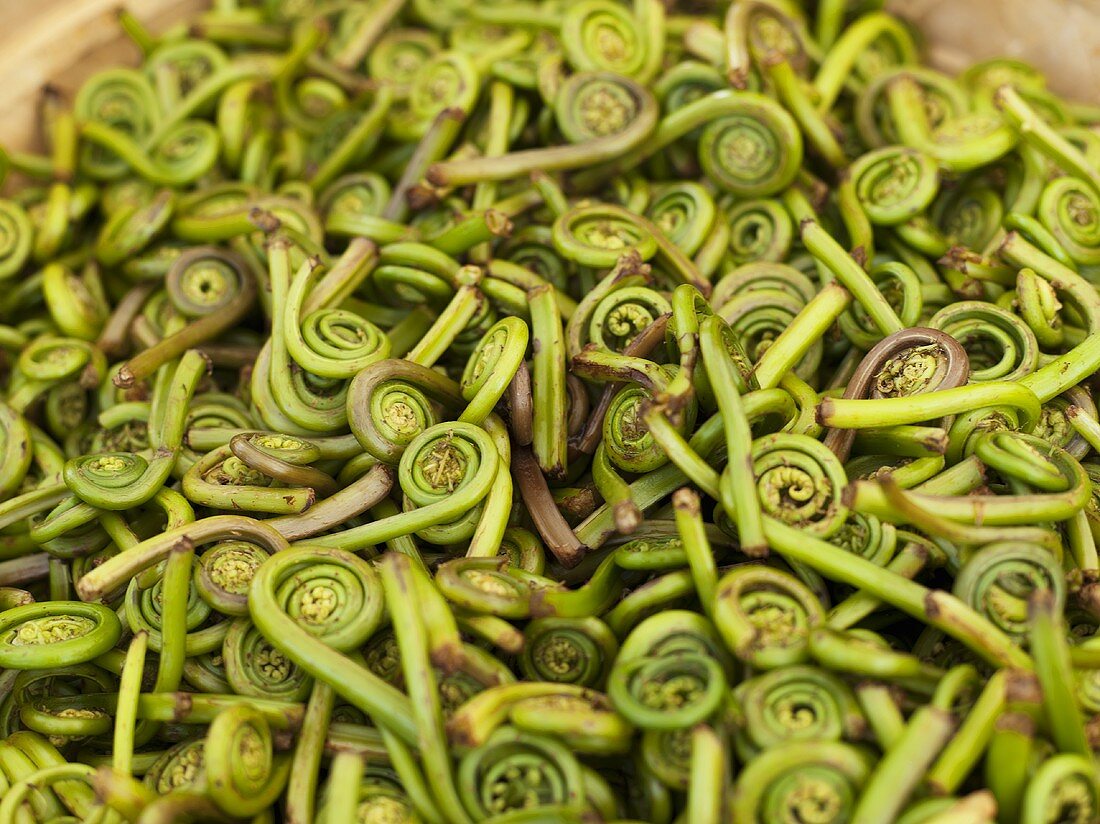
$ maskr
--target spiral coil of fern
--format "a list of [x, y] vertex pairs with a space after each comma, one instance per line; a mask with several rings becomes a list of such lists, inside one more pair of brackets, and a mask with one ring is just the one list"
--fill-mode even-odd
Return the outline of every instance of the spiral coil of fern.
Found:
[[216, 129], [208, 122], [197, 120], [185, 120], [160, 129], [150, 137], [157, 137], [156, 143], [149, 147], [142, 146], [128, 133], [110, 125], [95, 121], [85, 123], [81, 129], [82, 137], [120, 160], [131, 170], [155, 185], [184, 186], [193, 183], [211, 170], [216, 163], [219, 149], [219, 137]]
[[[322, 434], [335, 434], [346, 425], [347, 381], [313, 374], [294, 363], [289, 351], [288, 341], [296, 335], [287, 329], [289, 319], [285, 313], [276, 312], [272, 320], [272, 335], [256, 362], [251, 383], [253, 402], [265, 423], [273, 428]], [[269, 275], [275, 306], [287, 306], [291, 279], [291, 259], [289, 243], [277, 238], [268, 249]], [[307, 261], [296, 276], [305, 279], [313, 264]]]
[[526, 173], [576, 169], [614, 157], [641, 144], [655, 128], [658, 115], [656, 103], [647, 89], [629, 78], [610, 71], [582, 71], [565, 80], [555, 95], [555, 112], [558, 125], [568, 144], [558, 147], [522, 150], [497, 157], [449, 161], [433, 165], [428, 171], [428, 178], [436, 185], [458, 185], [477, 181], [510, 179]]
[[94, 659], [114, 645], [121, 631], [117, 615], [102, 606], [77, 602], [49, 602], [23, 605], [6, 611], [0, 617], [0, 643], [0, 658], [7, 669], [43, 669], [52, 666], [77, 664]]
[[742, 202], [729, 209], [726, 215], [730, 225], [730, 250], [734, 264], [742, 265], [758, 261], [767, 262], [781, 261], [787, 254], [793, 240], [794, 230], [790, 216], [784, 207], [776, 200], [759, 199]]
[[[414, 141], [430, 134], [438, 116], [448, 109], [449, 104], [454, 108], [469, 111], [477, 101], [480, 89], [480, 70], [470, 55], [456, 49], [437, 51], [421, 63], [411, 74], [407, 90], [403, 89], [401, 105], [394, 108], [385, 124], [385, 131], [402, 141]], [[354, 126], [345, 126], [344, 131], [354, 133]], [[347, 141], [348, 146], [355, 146], [355, 141]], [[324, 157], [324, 151], [318, 153], [318, 157]]]
[[371, 365], [359, 372], [349, 385], [347, 399], [349, 424], [363, 448], [375, 457], [388, 463], [396, 463], [412, 440], [439, 421], [430, 401], [441, 403], [446, 407], [461, 407], [462, 399], [459, 387], [450, 380], [427, 368], [406, 361], [384, 360]]
[[212, 799], [225, 812], [240, 816], [253, 815], [269, 806], [282, 792], [290, 765], [289, 760], [274, 757], [272, 734], [264, 715], [243, 706], [224, 709], [211, 723], [204, 746], [204, 764]]
[[[409, 796], [403, 791], [399, 782], [388, 776], [383, 777], [369, 772], [359, 777], [360, 765], [356, 763], [356, 785], [352, 787], [350, 792], [345, 792], [347, 798], [343, 799], [334, 786], [336, 782], [336, 772], [332, 775], [327, 795], [318, 810], [318, 815], [353, 816], [368, 820], [373, 816], [398, 816], [398, 820], [414, 820], [415, 810]], [[357, 756], [348, 756], [358, 761]], [[345, 806], [341, 807], [341, 801], [345, 801]]]
[[743, 733], [748, 743], [758, 750], [766, 750], [790, 741], [805, 740], [836, 740], [857, 738], [865, 722], [849, 686], [827, 671], [804, 665], [795, 665], [770, 671], [743, 683], [738, 689], [741, 706]]
[[[56, 724], [95, 724], [100, 721], [93, 703], [93, 711], [89, 713], [68, 713], [67, 720], [59, 717], [73, 697], [65, 695], [65, 683], [75, 684], [90, 692], [106, 691], [114, 688], [115, 678], [94, 665], [87, 663], [65, 666], [49, 666], [42, 669], [20, 671], [11, 683], [11, 692], [0, 705], [0, 728], [7, 736], [16, 730], [26, 714], [33, 719], [31, 723], [42, 722], [51, 727]], [[53, 706], [55, 698], [67, 703], [59, 709]], [[48, 729], [42, 734], [50, 734]]]
[[854, 116], [856, 128], [864, 142], [869, 146], [878, 147], [897, 142], [897, 131], [893, 123], [888, 98], [889, 89], [895, 78], [902, 76], [913, 81], [919, 89], [921, 103], [930, 128], [935, 129], [944, 123], [966, 112], [969, 106], [964, 90], [955, 80], [935, 70], [922, 66], [908, 65], [886, 71], [870, 79], [856, 98]]
[[83, 601], [99, 601], [120, 586], [126, 584], [136, 575], [158, 564], [169, 556], [174, 548], [185, 540], [195, 545], [229, 539], [247, 540], [271, 552], [287, 549], [288, 544], [280, 533], [262, 523], [243, 516], [221, 515], [190, 522], [191, 518], [181, 519], [184, 523], [170, 523], [166, 531], [152, 536], [129, 548], [126, 552], [113, 556], [90, 570], [76, 582], [76, 589]]
[[862, 156], [851, 168], [851, 176], [860, 202], [871, 222], [880, 225], [894, 225], [923, 212], [936, 195], [938, 188], [936, 170], [932, 160], [916, 151], [897, 147], [886, 147]]
[[8, 397], [8, 405], [18, 412], [22, 412], [43, 394], [63, 384], [74, 381], [85, 387], [93, 384], [98, 385], [102, 376], [107, 372], [102, 352], [86, 341], [77, 339], [44, 335], [32, 341], [18, 355], [12, 389]]
[[524, 670], [532, 680], [545, 680], [599, 688], [607, 677], [610, 661], [614, 659], [619, 645], [610, 630], [596, 617], [574, 619], [564, 618], [546, 618], [533, 620], [525, 630], [526, 639], [522, 661]]
[[938, 311], [928, 322], [929, 327], [946, 332], [960, 342], [966, 350], [971, 367], [970, 380], [974, 382], [992, 380], [1016, 380], [1034, 371], [1038, 363], [1039, 347], [1029, 327], [1009, 313], [987, 304], [961, 300]]
[[920, 82], [902, 72], [891, 78], [887, 88], [887, 98], [892, 122], [900, 142], [927, 154], [951, 171], [965, 172], [999, 160], [1015, 146], [1017, 137], [1003, 119], [984, 111], [965, 111], [954, 117], [945, 119], [934, 128], [930, 124]]
[[20, 271], [30, 255], [34, 234], [30, 219], [23, 208], [16, 202], [5, 200], [0, 203], [0, 278], [7, 279]]
[[466, 558], [444, 563], [437, 572], [436, 582], [443, 594], [454, 603], [474, 612], [509, 618], [527, 617], [531, 611], [532, 585], [528, 577], [508, 568], [504, 559]]
[[1014, 637], [1023, 638], [1027, 632], [1027, 600], [1030, 592], [1039, 589], [1050, 589], [1058, 600], [1064, 599], [1064, 583], [1056, 559], [1043, 548], [1020, 543], [990, 543], [966, 560], [956, 580], [955, 591], [958, 596], [986, 615], [1005, 631]]
[[353, 377], [366, 366], [387, 357], [389, 353], [390, 341], [377, 326], [356, 314], [345, 310], [319, 307], [308, 313], [304, 311], [305, 303], [313, 298], [310, 288], [315, 270], [311, 268], [297, 273], [287, 296], [285, 327], [287, 334], [286, 346], [289, 356], [305, 371], [324, 378], [345, 379]]
[[735, 815], [744, 820], [764, 820], [788, 810], [801, 811], [826, 810], [832, 821], [844, 820], [853, 808], [852, 801], [868, 777], [869, 766], [865, 757], [856, 747], [839, 742], [821, 742], [810, 749], [793, 742], [766, 750], [738, 777], [734, 809]]
[[748, 88], [752, 72], [759, 70], [759, 65], [770, 53], [777, 53], [801, 65], [806, 59], [804, 21], [799, 17], [765, 2], [754, 2], [728, 11], [724, 21], [725, 47], [725, 61], [729, 82], [737, 89]]
[[1050, 182], [1043, 191], [1038, 207], [1038, 217], [1073, 261], [1079, 264], [1093, 264], [1099, 261], [1095, 251], [1097, 210], [1100, 198], [1095, 189], [1073, 178], [1063, 177]]
[[184, 314], [195, 318], [189, 325], [128, 361], [116, 375], [115, 382], [120, 388], [128, 388], [154, 372], [158, 367], [196, 345], [216, 336], [239, 321], [251, 305], [256, 293], [255, 281], [244, 262], [220, 250], [199, 248], [182, 254], [170, 269], [166, 282], [173, 304]]
[[201, 789], [205, 786], [205, 740], [200, 738], [182, 742], [166, 750], [151, 767], [143, 779], [143, 784], [158, 793], [164, 794], [174, 789], [184, 789], [188, 788]]
[[1094, 815], [1100, 804], [1100, 799], [1095, 780], [1084, 767], [1085, 761], [1081, 756], [1069, 753], [1050, 757], [1040, 765], [1024, 790], [1020, 820], [1027, 821], [1038, 820], [1042, 814], [1041, 810], [1048, 809], [1051, 804], [1058, 804], [1064, 809], [1070, 810], [1072, 814], [1083, 816]]
[[804, 305], [813, 299], [816, 291], [812, 281], [798, 269], [787, 264], [763, 262], [756, 262], [741, 265], [731, 270], [717, 282], [710, 298], [711, 305], [720, 309], [732, 298], [749, 291], [762, 290], [771, 290], [782, 291], [797, 299]]
[[752, 451], [753, 470], [763, 511], [770, 516], [819, 536], [828, 538], [837, 532], [847, 517], [849, 509], [841, 502], [840, 493], [847, 483], [843, 469], [836, 457], [828, 448], [807, 436], [776, 434], [754, 440]]
[[183, 479], [184, 494], [194, 503], [221, 509], [243, 509], [247, 511], [277, 514], [298, 514], [312, 506], [317, 496], [315, 488], [310, 486], [287, 487], [275, 484], [274, 480], [262, 471], [253, 468], [236, 456], [229, 445], [210, 452], [188, 469]]
[[1061, 306], [1053, 288], [1032, 270], [1024, 268], [1017, 275], [1015, 295], [1015, 302], [1017, 310], [1024, 321], [1035, 335], [1040, 345], [1044, 347], [1058, 347], [1064, 339], [1063, 321], [1059, 313]]
[[231, 438], [229, 447], [235, 457], [248, 467], [260, 471], [282, 483], [308, 486], [314, 489], [318, 497], [327, 497], [337, 492], [339, 488], [335, 480], [326, 473], [311, 465], [321, 458], [322, 450], [312, 442], [285, 435], [260, 433], [238, 433]]
[[584, 795], [584, 780], [579, 763], [567, 749], [552, 738], [525, 733], [505, 727], [495, 731], [487, 741], [469, 752], [459, 764], [457, 778], [460, 796], [469, 815], [481, 817], [516, 810], [534, 810], [559, 815], [582, 810]]
[[[639, 473], [652, 471], [667, 463], [667, 456], [648, 429], [643, 418], [646, 405], [652, 402], [655, 392], [644, 387], [628, 385], [619, 390], [612, 398], [603, 419], [601, 444], [610, 462], [623, 471]], [[688, 430], [695, 418], [691, 407], [677, 428], [682, 431]]]
[[272, 697], [287, 701], [302, 701], [309, 694], [310, 682], [305, 672], [291, 661], [274, 645], [268, 642], [256, 627], [246, 618], [238, 618], [231, 623], [225, 635], [222, 650], [226, 679], [236, 693], [256, 697]]
[[[903, 397], [962, 385], [969, 376], [969, 362], [964, 349], [952, 338], [937, 330], [911, 329], [885, 337], [864, 356], [848, 383], [844, 394], [846, 398], [872, 397]], [[852, 430], [837, 430], [827, 433], [824, 443], [842, 460], [847, 459], [855, 434]]]
[[727, 573], [718, 581], [714, 608], [715, 624], [730, 650], [739, 658], [761, 668], [771, 668], [805, 660], [807, 654], [806, 645], [810, 628], [822, 622], [824, 617], [820, 603], [807, 587], [791, 575], [761, 566], [745, 566]]
[[495, 445], [486, 445], [484, 431], [465, 424], [442, 424], [427, 430], [414, 440], [403, 455], [399, 469], [399, 476], [406, 501], [406, 512], [419, 511], [422, 515], [431, 507], [431, 523], [418, 530], [419, 535], [430, 542], [448, 544], [471, 537], [481, 510], [465, 502], [479, 500], [487, 493], [480, 479], [495, 472], [495, 461], [490, 460], [498, 455]]
[[79, 499], [102, 508], [116, 510], [128, 509], [145, 503], [155, 496], [171, 472], [182, 443], [185, 409], [206, 366], [206, 360], [197, 352], [193, 350], [186, 353], [172, 372], [172, 384], [161, 383], [153, 398], [164, 415], [156, 424], [150, 436], [151, 459], [135, 453], [109, 453], [72, 459], [65, 464], [64, 481]]
[[688, 181], [678, 184], [668, 185], [654, 191], [646, 210], [647, 218], [662, 229], [672, 242], [679, 246], [685, 254], [694, 255], [705, 241], [715, 224], [717, 209], [713, 199], [703, 186]]
[[764, 98], [744, 100], [743, 113], [722, 117], [704, 128], [699, 145], [699, 160], [706, 174], [726, 190], [743, 197], [768, 196], [784, 188], [791, 180], [801, 154], [801, 137], [788, 116]]
[[486, 331], [469, 357], [462, 375], [461, 384], [462, 396], [469, 403], [459, 417], [460, 421], [481, 424], [504, 395], [524, 360], [529, 338], [529, 327], [511, 318], [502, 318]]
[[395, 241], [405, 239], [410, 235], [410, 231], [402, 225], [379, 216], [392, 195], [388, 182], [379, 175], [364, 173], [345, 175], [334, 180], [321, 194], [320, 203], [324, 218], [324, 227], [327, 232], [338, 236], [365, 237], [375, 242]]
[[608, 677], [608, 694], [616, 710], [637, 727], [649, 730], [671, 730], [693, 726], [716, 712], [727, 684], [721, 667], [714, 659], [691, 652], [679, 652], [617, 659]]
[[[993, 526], [1033, 523], [1037, 520], [1061, 521], [1070, 519], [1086, 505], [1089, 492], [1086, 470], [1061, 448], [1024, 433], [1005, 431], [979, 433], [975, 440], [975, 451], [980, 443], [985, 460], [1018, 482], [1037, 481], [1042, 492], [1032, 492], [1030, 487], [1014, 486], [1021, 494], [967, 496], [965, 500], [946, 495], [922, 493], [909, 493], [911, 499], [923, 509], [937, 512], [946, 518], [972, 524], [981, 522]], [[856, 482], [848, 495], [853, 507], [868, 513], [889, 517], [893, 507], [873, 504], [861, 495], [865, 482]]]
[[[296, 665], [378, 719], [385, 719], [385, 724], [403, 739], [411, 741], [414, 735], [407, 711], [407, 698], [366, 669], [352, 662], [342, 653], [358, 647], [374, 632], [381, 618], [381, 593], [377, 575], [369, 565], [341, 550], [318, 547], [300, 547], [274, 556], [257, 571], [249, 591], [249, 610], [251, 618], [264, 637], [276, 639], [278, 649]], [[321, 581], [321, 598], [315, 599], [311, 582], [315, 578]]]
[[891, 524], [882, 522], [876, 517], [857, 512], [849, 512], [847, 519], [830, 538], [830, 542], [880, 565], [887, 565], [895, 555], [897, 544], [897, 529]]
[[[79, 120], [102, 122], [141, 141], [151, 133], [159, 120], [159, 108], [153, 88], [142, 73], [128, 69], [120, 69], [101, 73], [82, 86], [74, 102], [74, 112]], [[93, 145], [84, 145], [80, 159], [81, 167], [94, 177], [110, 179], [120, 177], [126, 169], [121, 159], [104, 148]]]
[[598, 0], [588, 0], [563, 15], [561, 26], [561, 38], [567, 60], [579, 71], [599, 69], [615, 71], [647, 82], [657, 72], [659, 59], [664, 43], [664, 11], [655, 4], [641, 0], [634, 4], [633, 15], [622, 7]]
[[[906, 325], [914, 325], [924, 315], [924, 297], [920, 280], [909, 266], [901, 263], [881, 263], [872, 266], [869, 274], [871, 281]], [[845, 337], [862, 349], [870, 349], [883, 338], [882, 333], [868, 315], [866, 309], [859, 304], [854, 304], [839, 319], [839, 326]]]

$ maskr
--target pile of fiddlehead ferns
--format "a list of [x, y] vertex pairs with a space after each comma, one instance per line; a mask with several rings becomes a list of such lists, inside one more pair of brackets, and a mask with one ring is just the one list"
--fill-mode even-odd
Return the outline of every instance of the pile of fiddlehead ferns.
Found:
[[3, 154], [0, 257], [0, 824], [47, 822], [615, 822], [777, 824], [1086, 824], [1100, 820], [1096, 747], [1100, 742], [1100, 420], [1092, 394], [1100, 343], [1100, 111], [1055, 97], [1034, 68], [1005, 59], [977, 64], [956, 79], [921, 65], [913, 32], [870, 2], [757, 0], [695, 5], [646, 0], [219, 0], [184, 28], [155, 34], [119, 15], [145, 62], [92, 75], [70, 100], [49, 89], [42, 100], [42, 152]]

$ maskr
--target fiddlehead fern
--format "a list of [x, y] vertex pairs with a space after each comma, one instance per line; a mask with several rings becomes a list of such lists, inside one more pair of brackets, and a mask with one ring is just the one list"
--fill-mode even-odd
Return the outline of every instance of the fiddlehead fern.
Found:
[[582, 810], [584, 799], [584, 781], [580, 766], [568, 749], [550, 737], [538, 736], [505, 727], [494, 732], [487, 741], [469, 752], [458, 765], [457, 780], [459, 792], [468, 815], [481, 817], [501, 814], [516, 810], [536, 810], [545, 807], [557, 813]]
[[175, 307], [186, 316], [196, 318], [187, 326], [131, 359], [116, 374], [114, 381], [121, 388], [129, 388], [152, 373], [160, 366], [191, 348], [218, 335], [238, 322], [251, 306], [256, 294], [255, 280], [244, 261], [233, 255], [211, 247], [201, 247], [182, 254], [172, 266], [166, 280], [169, 295]]
[[575, 619], [565, 618], [543, 618], [532, 621], [525, 630], [526, 640], [521, 664], [526, 674], [532, 679], [599, 688], [606, 678], [610, 665], [618, 649], [617, 640], [603, 622], [593, 617]]
[[839, 822], [849, 819], [854, 803], [871, 770], [866, 757], [858, 748], [848, 744], [826, 741], [809, 748], [800, 742], [793, 742], [770, 748], [754, 759], [749, 768], [740, 773], [735, 790], [734, 814], [739, 820], [752, 821], [769, 820], [774, 817], [811, 815], [824, 822]]
[[[965, 351], [952, 337], [936, 330], [913, 329], [887, 336], [867, 353], [848, 382], [844, 394], [845, 398], [877, 398], [906, 397], [961, 385], [969, 378], [969, 362]], [[847, 459], [855, 433], [837, 429], [828, 433], [824, 442], [842, 461]]]
[[1034, 371], [1038, 362], [1039, 345], [1029, 327], [1010, 313], [989, 304], [973, 301], [960, 301], [940, 310], [928, 322], [929, 327], [943, 331], [955, 338], [966, 351], [971, 366], [970, 381], [1004, 380], [1016, 380]]
[[582, 71], [565, 80], [555, 94], [555, 114], [559, 129], [568, 142], [564, 145], [517, 151], [494, 157], [447, 161], [430, 166], [427, 175], [431, 182], [438, 186], [514, 178], [526, 173], [576, 169], [609, 159], [638, 146], [652, 133], [658, 118], [657, 103], [645, 87], [621, 74], [608, 71]]
[[1100, 198], [1095, 189], [1080, 180], [1069, 177], [1061, 177], [1050, 182], [1044, 189], [1038, 205], [1038, 217], [1074, 261], [1081, 264], [1092, 264], [1100, 262], [1100, 258], [1095, 249], [1099, 238], [1100, 226], [1096, 225], [1100, 217]]
[[256, 571], [268, 556], [267, 552], [257, 545], [245, 541], [232, 540], [216, 543], [204, 552], [195, 568], [195, 579], [194, 586], [199, 595], [213, 608], [224, 615], [237, 616], [247, 615], [247, 592]]
[[7, 279], [18, 273], [29, 258], [34, 237], [32, 224], [24, 209], [16, 202], [5, 200], [0, 202], [0, 279]]
[[101, 605], [61, 601], [29, 604], [12, 608], [0, 614], [0, 661], [6, 669], [43, 669], [53, 666], [66, 666], [92, 660], [113, 647], [120, 636], [121, 626], [115, 613]]
[[281, 794], [288, 775], [290, 764], [288, 759], [275, 756], [271, 731], [265, 716], [245, 705], [222, 710], [210, 725], [203, 748], [204, 767], [210, 795], [216, 804], [228, 814], [239, 816], [254, 815], [266, 808]]
[[1043, 762], [1035, 772], [1024, 791], [1021, 821], [1027, 822], [1040, 821], [1049, 809], [1056, 805], [1060, 809], [1080, 818], [1094, 815], [1100, 804], [1100, 798], [1095, 779], [1085, 767], [1087, 761], [1078, 755], [1068, 753], [1053, 756]]
[[824, 621], [824, 614], [820, 602], [807, 587], [791, 575], [759, 565], [745, 565], [728, 572], [718, 582], [713, 610], [715, 625], [730, 650], [740, 659], [760, 668], [772, 668], [805, 660], [808, 654], [806, 646], [810, 629]]
[[1028, 598], [1031, 592], [1041, 589], [1050, 589], [1060, 603], [1064, 598], [1064, 578], [1059, 564], [1052, 554], [1044, 548], [1019, 542], [1001, 542], [987, 545], [967, 559], [961, 568], [954, 587], [955, 594], [989, 619], [1010, 636], [1021, 640], [1026, 637], [1028, 629]]
[[408, 444], [417, 436], [439, 421], [431, 401], [442, 403], [446, 408], [460, 408], [462, 401], [461, 390], [454, 382], [425, 367], [404, 361], [384, 360], [371, 365], [359, 372], [349, 385], [347, 399], [349, 424], [363, 448], [375, 457], [388, 463], [397, 463]]
[[485, 494], [483, 478], [495, 472], [497, 451], [483, 431], [468, 424], [456, 423], [440, 425], [421, 434], [403, 454], [398, 474], [406, 499], [406, 512], [418, 511], [423, 517], [431, 513], [430, 522], [419, 529], [418, 534], [426, 540], [447, 544], [468, 538], [473, 534], [480, 511], [475, 505]]
[[[98, 74], [83, 84], [74, 101], [74, 112], [79, 120], [85, 122], [92, 121], [106, 124], [140, 141], [151, 133], [159, 120], [159, 107], [152, 86], [142, 73], [128, 69], [119, 69]], [[124, 162], [104, 147], [88, 144], [83, 147], [80, 161], [82, 168], [94, 177], [110, 179], [120, 177], [125, 171]]]
[[351, 378], [365, 367], [388, 356], [391, 342], [378, 327], [355, 313], [340, 309], [318, 308], [306, 314], [303, 306], [309, 298], [315, 270], [308, 267], [297, 274], [287, 296], [285, 327], [287, 335], [286, 343], [288, 354], [303, 370], [323, 378], [338, 379]]
[[187, 789], [203, 790], [206, 786], [205, 765], [205, 739], [193, 739], [180, 743], [165, 751], [144, 776], [143, 783], [161, 795], [174, 790]]
[[808, 436], [777, 434], [754, 440], [752, 452], [753, 470], [763, 511], [768, 515], [823, 537], [829, 537], [839, 529], [847, 517], [848, 511], [839, 494], [847, 482], [842, 467], [829, 449]]
[[852, 165], [850, 172], [858, 198], [872, 223], [883, 225], [895, 225], [923, 212], [932, 201], [939, 189], [934, 161], [916, 151], [899, 147], [886, 147], [864, 155]]
[[573, 6], [562, 16], [561, 40], [566, 58], [576, 70], [608, 70], [647, 81], [656, 73], [664, 43], [664, 11], [656, 4], [644, 0], [634, 3], [633, 15], [622, 6], [600, 0], [587, 0]]
[[804, 665], [794, 665], [773, 670], [750, 679], [739, 686], [737, 692], [741, 709], [741, 719], [744, 737], [756, 749], [767, 750], [791, 741], [857, 739], [866, 724], [850, 689], [843, 681], [827, 671]]
[[751, 263], [781, 261], [786, 255], [794, 238], [794, 230], [789, 213], [778, 200], [759, 199], [741, 202], [729, 209], [726, 215], [730, 225], [730, 252], [734, 263], [740, 266]]
[[802, 153], [802, 137], [790, 115], [767, 98], [746, 93], [740, 97], [741, 104], [739, 113], [720, 116], [705, 127], [699, 139], [699, 161], [705, 173], [723, 189], [741, 197], [766, 197], [777, 193], [789, 185], [795, 176]]

